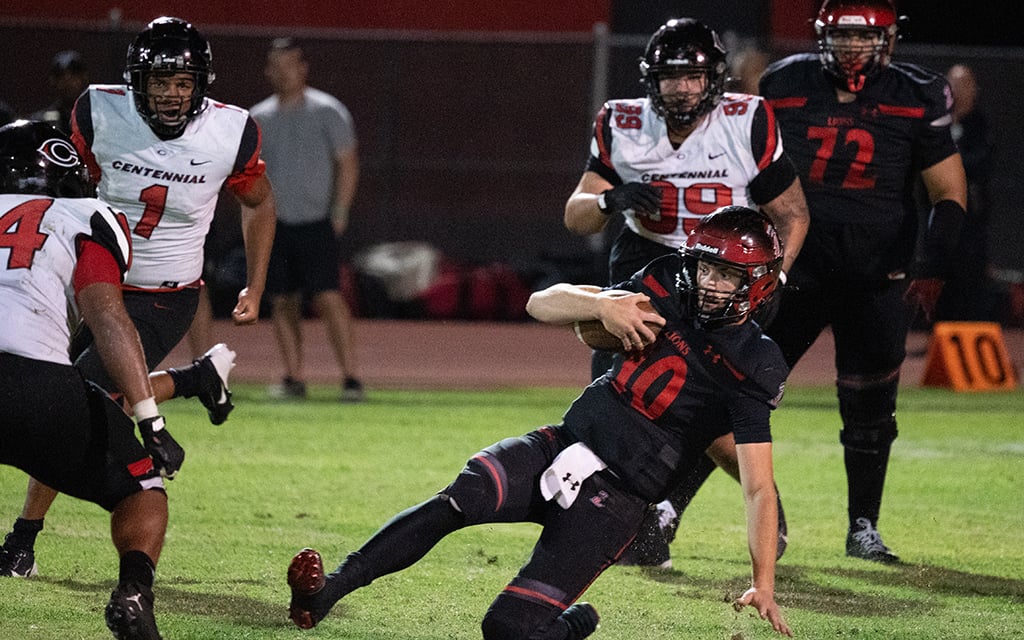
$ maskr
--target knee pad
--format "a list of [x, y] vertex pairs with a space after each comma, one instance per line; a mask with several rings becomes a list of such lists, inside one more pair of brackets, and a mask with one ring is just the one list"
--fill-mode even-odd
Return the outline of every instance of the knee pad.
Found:
[[841, 377], [837, 386], [840, 412], [844, 427], [840, 433], [840, 441], [846, 448], [867, 453], [880, 453], [887, 450], [898, 434], [895, 415], [898, 386], [898, 377], [892, 373], [874, 378], [866, 377]]
[[509, 595], [507, 592], [502, 592], [492, 604], [481, 623], [481, 629], [484, 640], [522, 640], [530, 637], [543, 625], [557, 624], [558, 609], [542, 605]]
[[452, 506], [464, 515], [466, 525], [478, 524], [493, 519], [493, 515], [499, 506], [498, 492], [490, 476], [478, 470], [479, 464], [474, 459], [463, 469], [452, 483], [441, 492], [449, 499]]

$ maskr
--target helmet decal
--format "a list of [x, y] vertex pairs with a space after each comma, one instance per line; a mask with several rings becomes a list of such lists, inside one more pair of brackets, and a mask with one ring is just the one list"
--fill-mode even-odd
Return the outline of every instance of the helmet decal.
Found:
[[37, 151], [53, 164], [63, 167], [73, 167], [80, 164], [80, 159], [76, 150], [72, 144], [66, 140], [58, 138], [48, 138], [38, 147]]

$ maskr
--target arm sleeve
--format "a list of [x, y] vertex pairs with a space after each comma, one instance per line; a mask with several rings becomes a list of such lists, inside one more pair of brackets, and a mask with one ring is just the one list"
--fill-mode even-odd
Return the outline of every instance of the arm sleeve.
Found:
[[612, 135], [611, 130], [611, 108], [606, 102], [595, 118], [594, 129], [591, 147], [591, 153], [585, 169], [596, 173], [613, 185], [621, 185], [623, 182], [614, 167], [611, 158]]
[[76, 243], [77, 260], [72, 279], [72, 283], [76, 298], [81, 290], [94, 283], [101, 282], [121, 286], [123, 273], [118, 261], [110, 250], [88, 237], [81, 236]]
[[261, 132], [256, 122], [250, 116], [247, 120], [240, 144], [234, 167], [234, 172], [227, 178], [225, 187], [235, 195], [245, 194], [251, 189], [257, 180], [265, 174], [265, 164], [261, 157]]

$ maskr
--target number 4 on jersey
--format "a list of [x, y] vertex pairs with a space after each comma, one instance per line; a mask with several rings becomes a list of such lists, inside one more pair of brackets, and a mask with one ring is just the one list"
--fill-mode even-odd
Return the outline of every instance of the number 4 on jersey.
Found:
[[36, 252], [40, 250], [49, 236], [39, 231], [44, 212], [53, 204], [51, 199], [33, 199], [17, 206], [0, 216], [0, 248], [10, 249], [7, 264], [8, 269], [30, 268]]

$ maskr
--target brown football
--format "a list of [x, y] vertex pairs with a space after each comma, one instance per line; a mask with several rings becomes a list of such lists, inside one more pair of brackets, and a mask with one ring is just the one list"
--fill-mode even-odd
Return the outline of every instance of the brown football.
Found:
[[[600, 320], [584, 320], [574, 322], [572, 326], [575, 334], [580, 341], [593, 349], [603, 351], [621, 352], [625, 351], [621, 340], [606, 329]], [[641, 302], [636, 306], [645, 311], [656, 312], [650, 302]], [[654, 323], [648, 322], [647, 325], [656, 335], [661, 331], [661, 327]]]

